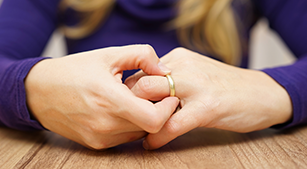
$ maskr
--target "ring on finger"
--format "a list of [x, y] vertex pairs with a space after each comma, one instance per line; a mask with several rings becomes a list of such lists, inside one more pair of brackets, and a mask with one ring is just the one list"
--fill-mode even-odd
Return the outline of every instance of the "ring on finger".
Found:
[[170, 91], [170, 96], [173, 97], [175, 96], [175, 84], [173, 78], [172, 79], [171, 75], [166, 75], [167, 80], [168, 80]]

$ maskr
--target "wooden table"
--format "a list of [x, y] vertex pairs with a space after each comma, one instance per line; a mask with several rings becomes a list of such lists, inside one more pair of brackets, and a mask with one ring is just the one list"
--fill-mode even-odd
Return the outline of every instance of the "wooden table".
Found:
[[46, 131], [36, 132], [23, 132], [5, 128], [0, 128], [0, 168], [38, 168], [40, 169], [55, 168], [131, 168], [135, 169], [142, 168], [174, 168], [178, 169], [183, 168], [254, 168], [307, 168], [307, 126], [280, 132], [270, 129], [244, 134], [237, 133], [214, 129], [208, 129], [202, 128], [196, 129], [178, 138], [162, 148], [154, 151], [145, 151], [141, 145], [141, 140], [129, 143], [105, 150], [101, 151], [96, 151], [90, 150], [54, 133]]

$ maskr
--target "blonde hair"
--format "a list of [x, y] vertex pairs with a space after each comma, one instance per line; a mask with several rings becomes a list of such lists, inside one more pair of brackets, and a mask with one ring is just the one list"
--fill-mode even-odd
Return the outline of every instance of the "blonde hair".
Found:
[[[178, 16], [168, 23], [168, 27], [172, 28], [177, 30], [178, 38], [185, 47], [209, 54], [218, 58], [229, 64], [237, 65], [240, 63], [242, 52], [242, 44], [237, 25], [234, 12], [233, 11], [231, 5], [232, 0], [180, 0], [178, 4]], [[72, 0], [63, 0], [61, 5], [62, 11], [68, 8], [72, 8], [83, 16], [79, 24], [73, 27], [63, 26], [62, 29], [66, 37], [74, 39], [79, 39], [88, 36], [95, 31], [106, 17], [107, 17], [116, 1], [114, 0], [92, 0], [88, 1]]]
[[100, 27], [99, 26], [105, 19], [111, 11], [114, 4], [115, 0], [62, 0], [60, 6], [60, 11], [62, 12], [66, 10], [67, 8], [71, 8], [77, 12], [79, 13], [81, 18], [79, 23], [76, 25], [72, 26], [62, 25], [60, 28], [63, 32], [66, 37], [73, 39], [80, 39], [86, 37], [95, 32], [95, 30]]

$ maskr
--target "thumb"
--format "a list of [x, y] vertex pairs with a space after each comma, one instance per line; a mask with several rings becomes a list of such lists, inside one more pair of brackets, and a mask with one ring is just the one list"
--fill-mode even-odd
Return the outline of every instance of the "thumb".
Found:
[[112, 65], [112, 73], [115, 74], [119, 73], [125, 70], [140, 69], [142, 69], [146, 74], [153, 75], [165, 75], [170, 73], [171, 71], [161, 62], [160, 61], [155, 52], [153, 48], [149, 45], [131, 45], [127, 46], [119, 47], [114, 47], [108, 52], [112, 52], [111, 54], [114, 58]]

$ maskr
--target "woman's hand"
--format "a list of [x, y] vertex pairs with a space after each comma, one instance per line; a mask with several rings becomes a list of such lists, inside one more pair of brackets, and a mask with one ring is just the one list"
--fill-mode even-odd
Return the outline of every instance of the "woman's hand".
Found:
[[[178, 48], [165, 55], [161, 60], [164, 64], [172, 70], [171, 74], [175, 83], [176, 95], [180, 100], [182, 109], [173, 114], [163, 127], [158, 133], [149, 134], [143, 144], [146, 149], [155, 149], [164, 145], [173, 139], [195, 128], [200, 127], [218, 128], [238, 132], [247, 132], [264, 129], [273, 125], [286, 122], [292, 117], [292, 107], [290, 99], [285, 89], [263, 72], [259, 71], [243, 69], [228, 65], [182, 48]], [[129, 78], [125, 82], [135, 95], [142, 98], [156, 101], [169, 96], [169, 85], [166, 77], [156, 76], [146, 76], [144, 72], [139, 72]]]
[[148, 74], [155, 75], [164, 75], [169, 72], [165, 66], [161, 65], [153, 49], [147, 45], [136, 45], [132, 46], [107, 48], [72, 55], [58, 59], [51, 59], [43, 60], [33, 67], [25, 81], [28, 106], [35, 118], [46, 128], [52, 131], [70, 139], [90, 148], [97, 149], [101, 149], [110, 147], [144, 137], [146, 132], [155, 133], [159, 131], [178, 105], [179, 101], [176, 97], [167, 97], [160, 102], [154, 104], [147, 100], [136, 97], [121, 80], [122, 75], [122, 71], [132, 69], [141, 69]]

